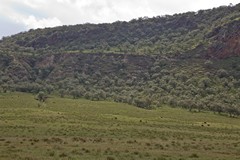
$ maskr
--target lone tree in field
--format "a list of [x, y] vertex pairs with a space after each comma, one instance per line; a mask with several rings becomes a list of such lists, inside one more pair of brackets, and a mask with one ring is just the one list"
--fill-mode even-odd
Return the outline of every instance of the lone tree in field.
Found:
[[47, 95], [42, 91], [40, 91], [37, 95], [36, 100], [38, 100], [38, 101], [43, 103], [44, 102], [46, 101], [47, 97]]

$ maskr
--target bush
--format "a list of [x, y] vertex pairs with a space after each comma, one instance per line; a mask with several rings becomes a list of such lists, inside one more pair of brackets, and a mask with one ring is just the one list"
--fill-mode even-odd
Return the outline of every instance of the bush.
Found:
[[151, 100], [147, 98], [136, 98], [135, 100], [134, 98], [134, 103], [137, 107], [149, 109], [149, 108], [151, 104]]

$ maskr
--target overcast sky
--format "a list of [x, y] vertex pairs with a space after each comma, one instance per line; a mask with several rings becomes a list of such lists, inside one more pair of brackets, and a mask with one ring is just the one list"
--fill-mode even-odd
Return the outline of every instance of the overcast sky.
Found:
[[223, 5], [235, 4], [240, 3], [240, 0], [0, 0], [0, 38], [3, 36], [7, 36], [31, 29], [59, 26], [60, 25], [80, 24], [89, 22], [92, 23], [96, 23], [113, 22], [119, 20], [124, 21], [128, 21], [135, 18], [146, 16], [151, 17], [161, 15], [179, 13], [190, 11], [194, 11], [216, 7]]

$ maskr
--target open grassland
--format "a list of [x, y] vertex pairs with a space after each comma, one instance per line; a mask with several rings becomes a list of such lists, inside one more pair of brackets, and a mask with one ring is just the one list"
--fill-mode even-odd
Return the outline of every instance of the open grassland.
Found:
[[192, 113], [182, 109], [165, 107], [160, 108], [156, 110], [145, 110], [128, 105], [119, 103], [90, 101], [82, 99], [75, 100], [66, 98], [53, 97], [48, 99], [46, 105], [39, 107], [33, 95], [20, 93], [8, 93], [4, 94], [0, 94], [0, 159], [40, 159], [79, 159], [118, 160], [130, 159], [171, 160], [210, 159], [233, 160], [240, 159], [240, 119], [222, 116], [208, 112]]

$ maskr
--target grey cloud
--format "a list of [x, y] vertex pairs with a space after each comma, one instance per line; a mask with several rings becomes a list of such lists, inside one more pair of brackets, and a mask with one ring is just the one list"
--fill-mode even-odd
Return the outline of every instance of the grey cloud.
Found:
[[25, 15], [33, 15], [37, 17], [43, 17], [47, 16], [46, 13], [41, 12], [41, 10], [37, 10], [35, 7], [35, 9], [30, 7], [23, 3], [21, 3], [17, 2], [19, 3], [14, 3], [11, 5], [11, 9], [20, 14]]

